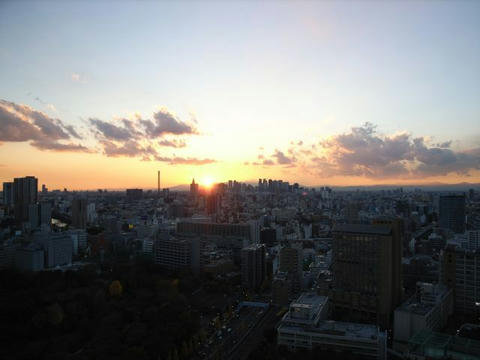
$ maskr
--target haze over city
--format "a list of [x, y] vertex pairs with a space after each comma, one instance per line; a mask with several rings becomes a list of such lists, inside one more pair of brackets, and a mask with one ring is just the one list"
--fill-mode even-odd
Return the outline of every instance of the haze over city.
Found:
[[280, 178], [310, 186], [480, 182], [480, 35], [478, 2], [165, 2], [4, 2], [0, 7], [0, 182], [33, 173], [52, 189], [121, 189], [129, 187], [156, 188], [156, 170], [162, 171], [162, 186], [169, 187], [190, 183], [193, 177], [199, 182], [254, 181], [259, 178]]
[[244, 1], [163, 0], [21, 1], [3, 0], [0, 5], [0, 360], [420, 360], [480, 360], [480, 1]]

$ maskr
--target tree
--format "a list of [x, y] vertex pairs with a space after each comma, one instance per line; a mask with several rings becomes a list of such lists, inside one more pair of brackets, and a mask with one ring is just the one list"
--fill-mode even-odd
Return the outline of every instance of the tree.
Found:
[[110, 296], [115, 297], [119, 297], [121, 296], [123, 291], [123, 287], [119, 280], [115, 280], [110, 284], [109, 288], [109, 292]]

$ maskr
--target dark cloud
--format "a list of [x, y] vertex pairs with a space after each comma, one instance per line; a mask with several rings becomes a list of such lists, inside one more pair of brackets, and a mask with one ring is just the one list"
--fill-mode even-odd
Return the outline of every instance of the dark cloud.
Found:
[[105, 155], [111, 157], [119, 157], [123, 156], [128, 157], [142, 157], [149, 158], [149, 156], [157, 156], [156, 151], [150, 146], [144, 146], [136, 141], [134, 140], [129, 140], [123, 143], [115, 143], [111, 141], [105, 140], [101, 140], [100, 143], [102, 145], [103, 149]]
[[273, 160], [267, 159], [266, 160], [262, 160], [264, 161], [260, 164], [263, 165], [270, 166], [275, 165], [275, 162]]
[[171, 113], [166, 109], [162, 109], [153, 115], [153, 120], [139, 120], [144, 127], [146, 135], [151, 138], [155, 138], [160, 137], [166, 134], [180, 135], [191, 134], [198, 134], [197, 130], [192, 126], [178, 119]]
[[425, 145], [423, 138], [417, 138], [413, 140], [413, 145], [416, 158], [420, 164], [413, 170], [415, 174], [428, 176], [435, 175], [445, 175], [449, 173], [455, 173], [463, 175], [467, 175], [470, 170], [476, 169], [480, 169], [480, 148], [474, 149], [467, 152], [455, 152], [449, 149], [440, 147], [432, 147], [430, 148]]
[[31, 145], [41, 150], [64, 151], [90, 151], [85, 146], [68, 143], [62, 143], [59, 141], [67, 141], [74, 137], [78, 139], [81, 138], [72, 125], [65, 125], [60, 119], [54, 119], [39, 111], [33, 109], [28, 106], [14, 103], [0, 99], [0, 122], [1, 126], [0, 137], [0, 141], [9, 142], [22, 142], [31, 141]]
[[[135, 134], [133, 132], [133, 128], [131, 131], [127, 128], [120, 127], [110, 123], [94, 118], [90, 118], [89, 121], [94, 126], [96, 130], [100, 132], [101, 136], [105, 138], [110, 140], [123, 141], [127, 141], [133, 138]], [[124, 124], [129, 124], [128, 122], [124, 122]]]

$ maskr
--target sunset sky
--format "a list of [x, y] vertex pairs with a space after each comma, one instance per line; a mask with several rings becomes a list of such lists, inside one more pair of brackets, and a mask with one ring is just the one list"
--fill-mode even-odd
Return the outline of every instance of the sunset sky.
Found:
[[46, 187], [76, 189], [156, 187], [156, 171], [162, 171], [162, 186], [168, 187], [203, 179], [248, 181], [263, 178], [281, 179], [310, 186], [319, 185], [402, 184], [480, 182], [480, 1], [339, 2], [233, 1], [222, 2], [84, 1], [60, 2], [1, 1], [0, 12], [0, 181], [35, 174]]

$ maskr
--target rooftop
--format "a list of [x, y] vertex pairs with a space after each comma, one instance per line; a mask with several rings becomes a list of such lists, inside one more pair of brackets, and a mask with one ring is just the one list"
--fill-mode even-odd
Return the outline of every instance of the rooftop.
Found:
[[282, 323], [278, 328], [282, 330], [305, 331], [330, 335], [361, 339], [376, 340], [379, 335], [379, 330], [377, 326], [368, 324], [353, 323], [330, 320], [320, 320], [317, 326], [313, 327], [296, 326], [288, 325]]
[[373, 225], [367, 224], [336, 224], [333, 229], [333, 232], [357, 233], [367, 234], [384, 235], [390, 235], [392, 230], [391, 227], [392, 226], [380, 224]]

